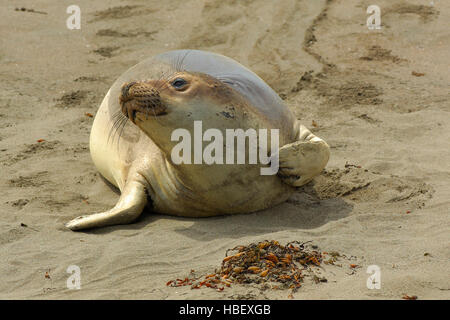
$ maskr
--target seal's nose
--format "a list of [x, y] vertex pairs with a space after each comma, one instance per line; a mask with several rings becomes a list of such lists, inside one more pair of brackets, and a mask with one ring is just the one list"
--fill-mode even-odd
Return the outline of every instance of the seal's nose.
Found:
[[134, 123], [136, 113], [144, 113], [148, 116], [150, 113], [155, 116], [165, 114], [166, 112], [166, 106], [162, 102], [158, 90], [154, 88], [155, 84], [151, 81], [134, 81], [123, 84], [120, 91], [119, 103], [121, 108], [122, 113]]
[[129, 97], [129, 92], [131, 87], [137, 83], [134, 81], [132, 82], [126, 83], [122, 86], [121, 93], [121, 101], [126, 101]]

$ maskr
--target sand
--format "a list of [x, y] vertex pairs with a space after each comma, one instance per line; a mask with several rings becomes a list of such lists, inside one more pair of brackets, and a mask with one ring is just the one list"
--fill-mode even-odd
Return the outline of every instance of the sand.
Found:
[[[293, 295], [293, 299], [401, 299], [404, 294], [415, 295], [420, 299], [450, 299], [450, 219], [450, 107], [449, 103], [450, 5], [449, 1], [376, 1], [381, 10], [382, 30], [368, 30], [366, 9], [374, 1], [280, 1], [197, 1], [76, 1], [81, 9], [81, 30], [66, 29], [68, 2], [22, 0], [16, 4], [4, 2], [0, 11], [0, 299], [287, 299], [290, 291], [266, 289], [253, 285], [234, 285], [220, 292], [207, 288], [192, 290], [188, 287], [166, 287], [167, 280], [187, 275], [192, 268], [199, 273], [207, 273], [219, 266], [226, 249], [266, 239], [285, 243], [292, 240], [311, 241], [323, 251], [336, 251], [347, 256], [339, 266], [324, 265], [322, 272], [329, 282], [316, 284], [308, 281]], [[83, 232], [73, 232], [64, 228], [64, 223], [79, 215], [108, 210], [119, 197], [99, 176], [89, 156], [89, 131], [98, 106], [114, 80], [127, 69], [145, 58], [164, 51], [179, 48], [210, 50], [232, 57], [252, 69], [277, 91], [301, 121], [331, 145], [332, 155], [325, 172], [280, 206], [261, 212], [245, 215], [199, 219], [177, 218], [146, 212], [137, 223]], [[66, 285], [69, 265], [78, 265], [81, 271], [81, 290], [69, 290]], [[381, 289], [369, 290], [366, 285], [369, 265], [378, 265], [381, 271]], [[36, 12], [15, 10], [17, 5]]]

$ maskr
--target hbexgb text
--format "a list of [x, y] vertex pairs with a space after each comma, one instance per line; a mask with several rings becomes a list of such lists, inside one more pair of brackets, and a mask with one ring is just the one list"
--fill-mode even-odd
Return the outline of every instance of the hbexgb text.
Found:
[[250, 315], [252, 314], [259, 315], [263, 314], [266, 315], [270, 314], [270, 305], [246, 305], [244, 304], [240, 305], [234, 304], [230, 304], [232, 305], [224, 305], [223, 308], [223, 314], [226, 315]]

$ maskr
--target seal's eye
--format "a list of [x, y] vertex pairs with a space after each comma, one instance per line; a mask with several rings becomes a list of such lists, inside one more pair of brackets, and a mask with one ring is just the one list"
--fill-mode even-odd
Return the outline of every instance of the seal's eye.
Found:
[[171, 84], [175, 89], [180, 90], [185, 89], [183, 88], [187, 85], [187, 81], [185, 79], [181, 78], [176, 78]]

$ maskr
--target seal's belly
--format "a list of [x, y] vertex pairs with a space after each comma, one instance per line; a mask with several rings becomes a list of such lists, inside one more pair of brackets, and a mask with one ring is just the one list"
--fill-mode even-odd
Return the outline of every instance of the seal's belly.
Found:
[[[226, 169], [219, 173], [221, 169], [210, 166], [211, 174], [207, 172], [200, 176], [185, 177], [176, 177], [169, 167], [165, 167], [167, 172], [158, 171], [158, 177], [165, 176], [164, 182], [153, 188], [154, 194], [152, 195], [154, 211], [161, 213], [180, 216], [197, 217], [203, 217], [219, 215], [245, 213], [253, 212], [265, 209], [286, 201], [295, 189], [285, 184], [276, 176], [261, 176], [258, 168], [249, 168], [245, 166], [236, 166], [235, 170]], [[204, 167], [202, 171], [209, 171]], [[184, 183], [180, 182], [182, 178]], [[170, 183], [166, 182], [170, 179]]]

